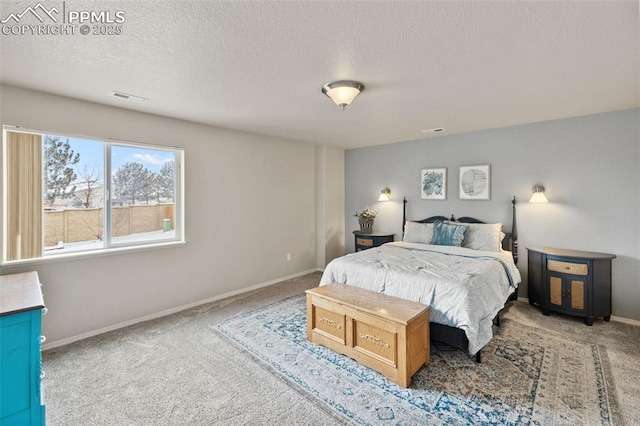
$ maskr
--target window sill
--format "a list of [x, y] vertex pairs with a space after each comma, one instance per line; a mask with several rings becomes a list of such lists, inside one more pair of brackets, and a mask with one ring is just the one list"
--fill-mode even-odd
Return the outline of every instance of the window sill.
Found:
[[90, 258], [122, 254], [127, 253], [179, 247], [186, 245], [186, 241], [182, 240], [180, 241], [160, 242], [160, 243], [140, 245], [116, 247], [87, 251], [62, 254], [50, 255], [38, 258], [1, 262], [0, 267], [3, 272], [8, 269], [22, 267], [26, 265], [33, 265], [69, 261], [73, 261]]

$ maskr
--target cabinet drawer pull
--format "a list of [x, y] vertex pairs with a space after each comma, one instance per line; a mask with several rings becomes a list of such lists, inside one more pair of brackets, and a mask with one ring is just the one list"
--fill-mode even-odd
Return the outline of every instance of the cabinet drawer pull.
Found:
[[45, 378], [46, 374], [44, 370], [41, 370], [40, 374], [40, 378], [41, 380]]
[[42, 335], [40, 337], [40, 342], [41, 344], [45, 342], [46, 340], [46, 336]]
[[48, 309], [45, 307], [43, 308], [42, 309], [42, 314], [43, 316], [47, 314], [48, 313]]

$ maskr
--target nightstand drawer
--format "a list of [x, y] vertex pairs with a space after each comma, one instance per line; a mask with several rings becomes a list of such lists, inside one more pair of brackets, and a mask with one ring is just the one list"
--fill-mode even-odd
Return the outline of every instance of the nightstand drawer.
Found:
[[353, 231], [355, 238], [355, 251], [367, 250], [372, 248], [381, 246], [383, 244], [394, 241], [394, 234], [376, 233], [365, 233], [358, 231]]
[[365, 246], [372, 247], [373, 245], [373, 241], [372, 239], [356, 238], [356, 244], [361, 246]]
[[568, 274], [575, 275], [588, 276], [588, 265], [585, 263], [576, 263], [561, 261], [553, 260], [549, 259], [547, 262], [547, 271], [553, 271]]

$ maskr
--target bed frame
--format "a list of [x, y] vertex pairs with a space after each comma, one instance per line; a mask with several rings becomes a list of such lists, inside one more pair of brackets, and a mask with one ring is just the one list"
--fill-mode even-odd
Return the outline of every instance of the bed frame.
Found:
[[[430, 325], [430, 339], [467, 351], [469, 343], [465, 333], [462, 329], [431, 322]], [[510, 233], [505, 233], [506, 235], [502, 242], [503, 249], [511, 251], [516, 265], [518, 261], [518, 241], [516, 219], [516, 197], [514, 196], [511, 202], [512, 206], [512, 229]], [[442, 216], [434, 216], [413, 222], [424, 223], [432, 223], [445, 220], [454, 221], [462, 223], [488, 223], [471, 217], [462, 217], [456, 220], [453, 214], [450, 218]], [[408, 201], [403, 197], [403, 238], [405, 229], [406, 217], [406, 205]], [[518, 294], [518, 288], [508, 298], [505, 303], [511, 300], [517, 300]], [[495, 325], [500, 325], [500, 310], [494, 319]], [[476, 354], [476, 362], [481, 363], [481, 349]]]

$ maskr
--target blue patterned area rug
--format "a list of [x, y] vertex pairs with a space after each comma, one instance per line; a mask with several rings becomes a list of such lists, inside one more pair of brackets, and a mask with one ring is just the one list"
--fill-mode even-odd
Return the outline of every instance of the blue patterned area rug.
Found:
[[494, 327], [494, 338], [484, 350], [482, 363], [478, 364], [462, 351], [435, 343], [431, 344], [431, 363], [415, 373], [410, 389], [401, 388], [373, 370], [360, 365], [352, 359], [306, 341], [306, 308], [304, 296], [295, 296], [257, 310], [237, 315], [211, 328], [242, 349], [255, 361], [288, 383], [292, 388], [317, 402], [319, 406], [343, 422], [364, 425], [473, 424], [607, 425], [620, 423], [617, 405], [611, 385], [606, 355], [596, 346], [506, 320], [499, 327]]

